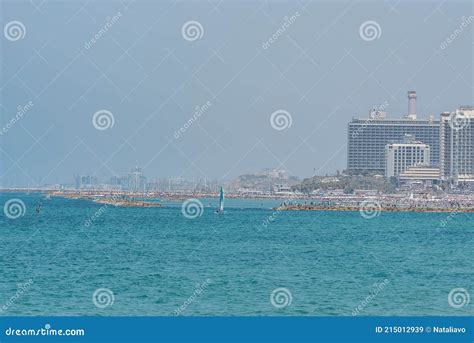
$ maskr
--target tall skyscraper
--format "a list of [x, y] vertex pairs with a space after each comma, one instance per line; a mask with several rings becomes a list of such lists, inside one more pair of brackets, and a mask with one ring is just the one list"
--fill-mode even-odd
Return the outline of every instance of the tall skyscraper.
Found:
[[400, 141], [407, 134], [414, 136], [416, 140], [428, 145], [430, 148], [430, 164], [434, 166], [439, 166], [439, 121], [432, 118], [421, 120], [417, 119], [416, 108], [416, 94], [413, 90], [408, 93], [409, 109], [407, 115], [402, 119], [390, 119], [383, 116], [370, 116], [366, 118], [353, 119], [348, 125], [348, 154], [347, 169], [352, 172], [371, 171], [377, 171], [381, 173], [385, 172], [385, 146], [390, 143], [396, 141]]
[[440, 131], [440, 174], [442, 179], [451, 181], [457, 184], [461, 182], [474, 182], [474, 107], [465, 106], [453, 112], [445, 112], [441, 114]]

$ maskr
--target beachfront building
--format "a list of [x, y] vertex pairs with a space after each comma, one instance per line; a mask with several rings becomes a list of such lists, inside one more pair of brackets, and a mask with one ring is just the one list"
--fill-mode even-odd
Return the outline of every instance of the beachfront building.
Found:
[[390, 143], [385, 146], [385, 155], [386, 159], [385, 164], [385, 177], [391, 177], [398, 176], [399, 174], [404, 172], [410, 167], [418, 165], [430, 165], [430, 148], [428, 145], [414, 139], [413, 135], [405, 135], [401, 141], [396, 143]]
[[453, 112], [444, 112], [441, 114], [440, 129], [440, 175], [443, 180], [449, 181], [456, 185], [467, 183], [474, 183], [474, 107], [466, 106], [460, 108]]
[[440, 172], [439, 168], [435, 167], [431, 167], [426, 165], [416, 165], [407, 168], [406, 170], [398, 175], [398, 180], [402, 183], [422, 182], [427, 184], [431, 184], [438, 183], [440, 176]]
[[409, 134], [430, 147], [430, 162], [434, 167], [439, 165], [439, 137], [440, 122], [432, 116], [428, 119], [417, 119], [416, 110], [416, 94], [412, 91], [408, 93], [409, 105], [408, 114], [402, 119], [389, 119], [383, 112], [383, 115], [371, 115], [367, 118], [363, 118], [353, 119], [348, 125], [348, 150], [347, 167], [348, 171], [353, 172], [372, 171], [383, 172], [386, 168], [385, 149], [386, 145], [392, 142], [401, 140], [407, 134]]
[[293, 194], [291, 187], [286, 184], [275, 184], [275, 186], [273, 188], [274, 193], [278, 195], [285, 195]]

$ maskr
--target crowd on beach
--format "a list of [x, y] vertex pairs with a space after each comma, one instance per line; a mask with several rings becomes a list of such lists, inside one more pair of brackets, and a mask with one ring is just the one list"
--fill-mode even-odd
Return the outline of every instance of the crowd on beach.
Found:
[[355, 210], [365, 206], [376, 206], [379, 210], [392, 211], [433, 211], [437, 210], [442, 211], [448, 211], [457, 210], [469, 212], [474, 211], [474, 197], [462, 196], [458, 195], [456, 196], [447, 196], [436, 198], [424, 198], [422, 197], [416, 198], [412, 196], [407, 197], [393, 196], [352, 197], [344, 196], [327, 197], [316, 199], [303, 201], [293, 200], [288, 200], [283, 203], [277, 208], [281, 210]]

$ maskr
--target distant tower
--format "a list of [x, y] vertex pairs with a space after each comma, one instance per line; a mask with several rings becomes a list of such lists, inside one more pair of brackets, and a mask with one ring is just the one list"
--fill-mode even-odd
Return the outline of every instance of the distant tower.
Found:
[[408, 119], [415, 120], [417, 119], [416, 108], [416, 97], [417, 99], [416, 91], [409, 91], [408, 94], [408, 113], [406, 117]]

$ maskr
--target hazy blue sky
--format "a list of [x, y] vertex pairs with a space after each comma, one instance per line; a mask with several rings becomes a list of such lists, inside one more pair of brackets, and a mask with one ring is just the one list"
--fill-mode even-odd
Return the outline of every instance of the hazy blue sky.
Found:
[[[1, 27], [1, 86], [0, 186], [19, 186], [72, 181], [73, 174], [95, 174], [103, 178], [127, 172], [134, 165], [142, 166], [148, 177], [186, 177], [231, 178], [244, 173], [256, 172], [265, 167], [286, 167], [293, 175], [308, 176], [314, 172], [329, 173], [346, 167], [346, 125], [353, 116], [366, 116], [370, 108], [388, 103], [386, 110], [393, 117], [405, 116], [407, 109], [406, 91], [413, 89], [418, 92], [418, 114], [424, 117], [473, 103], [473, 32], [474, 26], [472, 1], [310, 1], [86, 1], [33, 1], [2, 1], [0, 13]], [[93, 124], [93, 114], [101, 110], [111, 111], [114, 121], [113, 126], [99, 131]], [[291, 114], [291, 126], [282, 130], [273, 129], [270, 116], [278, 109]], [[185, 131], [175, 134], [193, 116], [196, 106], [204, 106], [209, 101], [210, 105]], [[16, 115], [18, 105], [24, 106], [31, 101], [33, 106], [12, 125], [5, 127]], [[181, 29], [189, 20], [198, 22], [197, 37]], [[375, 20], [375, 36], [360, 31], [361, 24]], [[85, 47], [97, 33], [99, 39]], [[110, 28], [100, 34], [108, 20]]]

